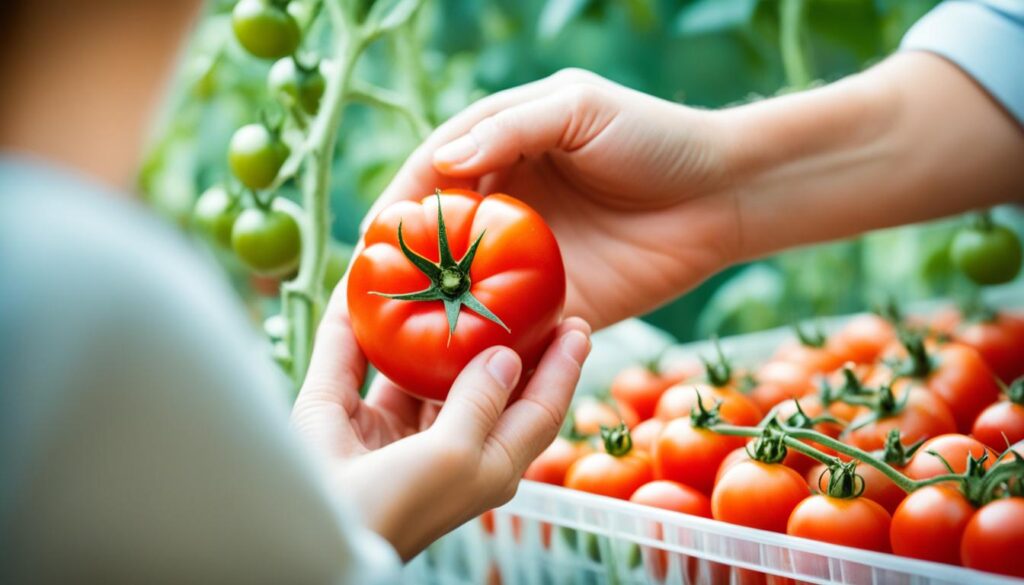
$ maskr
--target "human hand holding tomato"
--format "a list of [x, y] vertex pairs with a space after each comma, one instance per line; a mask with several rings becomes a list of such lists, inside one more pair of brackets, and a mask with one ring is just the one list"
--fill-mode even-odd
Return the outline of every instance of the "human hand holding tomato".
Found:
[[337, 288], [318, 331], [310, 367], [292, 413], [292, 425], [326, 461], [334, 483], [358, 507], [367, 524], [390, 542], [404, 559], [409, 559], [445, 532], [511, 498], [527, 466], [549, 445], [556, 435], [579, 377], [580, 367], [589, 350], [589, 327], [580, 319], [568, 319], [558, 327], [517, 401], [507, 404], [521, 376], [522, 364], [515, 352], [503, 347], [487, 348], [471, 360], [456, 379], [443, 406], [426, 403], [403, 391], [384, 376], [377, 376], [364, 400], [358, 395], [368, 366], [356, 343], [346, 305], [344, 287]]

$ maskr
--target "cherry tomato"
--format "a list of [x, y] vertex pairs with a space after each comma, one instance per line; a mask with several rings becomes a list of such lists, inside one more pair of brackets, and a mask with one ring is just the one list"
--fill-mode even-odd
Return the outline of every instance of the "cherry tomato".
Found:
[[294, 57], [285, 57], [275, 62], [268, 75], [268, 84], [271, 94], [284, 99], [288, 103], [295, 103], [308, 114], [315, 114], [318, 110], [325, 88], [325, 80], [322, 70], [325, 68], [321, 65], [307, 70], [297, 66]]
[[228, 153], [228, 162], [233, 174], [247, 187], [257, 190], [266, 188], [273, 183], [289, 154], [289, 149], [283, 142], [262, 124], [249, 124], [238, 129], [231, 138]]
[[657, 438], [663, 430], [666, 423], [659, 419], [653, 418], [644, 421], [635, 426], [631, 431], [635, 448], [649, 452], [653, 452], [654, 444]]
[[1013, 444], [1024, 440], [1024, 404], [1004, 400], [991, 405], [980, 414], [974, 423], [971, 434], [983, 443], [999, 453], [1005, 450], [1008, 444]]
[[[930, 439], [923, 444], [912, 457], [905, 469], [905, 474], [909, 477], [916, 480], [926, 479], [950, 473], [942, 462], [943, 458], [952, 467], [954, 473], [962, 473], [966, 470], [968, 457], [980, 458], [983, 454], [988, 453], [988, 458], [983, 465], [986, 469], [990, 467], [997, 456], [978, 440], [964, 435], [956, 434], [945, 434]], [[933, 452], [939, 455], [942, 459], [936, 456]]]
[[633, 448], [629, 431], [623, 426], [601, 432], [605, 443], [605, 450], [586, 455], [574, 463], [568, 470], [564, 485], [569, 488], [619, 499], [629, 499], [640, 487], [654, 479], [650, 456], [645, 452]]
[[231, 236], [234, 223], [241, 211], [241, 207], [237, 198], [232, 196], [222, 186], [214, 186], [205, 191], [196, 201], [193, 213], [197, 225], [218, 244], [226, 248], [231, 247]]
[[875, 362], [880, 356], [884, 348], [897, 338], [895, 328], [889, 321], [878, 315], [872, 314], [861, 314], [852, 318], [834, 335], [830, 339], [830, 346], [835, 354], [843, 361], [851, 361], [858, 364], [870, 364]]
[[711, 493], [719, 466], [728, 454], [735, 449], [743, 446], [745, 440], [741, 437], [720, 435], [707, 429], [694, 427], [689, 418], [678, 418], [668, 423], [655, 442], [653, 454], [656, 478], [673, 480], [690, 486], [706, 494]]
[[809, 372], [814, 373], [825, 373], [833, 371], [843, 363], [843, 358], [837, 354], [827, 345], [823, 339], [820, 346], [803, 341], [795, 341], [781, 345], [774, 356], [774, 360], [785, 361], [801, 366]]
[[276, 209], [265, 210], [260, 208], [251, 208], [242, 212], [234, 223], [232, 231], [232, 247], [238, 257], [252, 270], [260, 275], [279, 276], [287, 274], [297, 266], [300, 257], [301, 239], [297, 222], [289, 213]]
[[802, 476], [790, 468], [780, 464], [769, 464], [756, 461], [743, 461], [731, 467], [721, 478], [712, 493], [712, 514], [715, 519], [749, 527], [785, 533], [788, 520], [794, 508], [810, 494], [808, 487]]
[[269, 0], [240, 0], [235, 6], [232, 13], [232, 24], [235, 35], [241, 45], [254, 56], [267, 59], [275, 59], [291, 55], [298, 47], [301, 36], [300, 28], [293, 16]]
[[993, 501], [982, 507], [969, 521], [964, 531], [960, 548], [961, 560], [966, 567], [1018, 577], [1024, 577], [1024, 563], [1021, 558], [1021, 552], [1024, 548], [1024, 498], [1012, 497]]
[[714, 387], [702, 384], [679, 384], [667, 390], [661, 397], [655, 410], [655, 415], [662, 420], [671, 420], [677, 418], [688, 418], [695, 407], [699, 396], [704, 406], [709, 409], [717, 402], [721, 402], [720, 413], [722, 420], [736, 425], [749, 426], [757, 425], [762, 416], [760, 409], [745, 395], [729, 387]]
[[[944, 402], [935, 395], [917, 386], [909, 386], [903, 391], [910, 394], [895, 399], [903, 404], [889, 414], [862, 425], [863, 419], [855, 420], [852, 424], [852, 430], [848, 430], [844, 438], [849, 443], [866, 451], [882, 450], [890, 430], [895, 428], [900, 430], [902, 443], [910, 444], [919, 440], [956, 432], [956, 424], [950, 411]], [[863, 417], [874, 415], [870, 413]]]
[[614, 406], [592, 397], [585, 397], [578, 400], [573, 408], [573, 427], [577, 435], [586, 436], [599, 436], [602, 427], [614, 427], [621, 423], [625, 423], [628, 427], [636, 420], [627, 420], [628, 413], [622, 413]]
[[954, 340], [974, 348], [978, 352], [994, 374], [1007, 384], [1016, 378], [1024, 375], [1024, 317], [1007, 313], [997, 313], [989, 320], [974, 320], [964, 323], [954, 331]]
[[994, 224], [988, 218], [973, 226], [962, 228], [956, 233], [951, 244], [950, 253], [953, 264], [974, 282], [983, 285], [993, 285], [1011, 282], [1019, 273], [1023, 257], [1021, 243], [1016, 234], [1005, 226]]
[[715, 480], [715, 484], [717, 484], [725, 473], [738, 463], [752, 460], [748, 452], [746, 445], [733, 450], [723, 459], [716, 473]]
[[919, 489], [908, 495], [893, 514], [890, 532], [890, 542], [896, 555], [951, 564], [960, 564], [960, 549], [961, 537], [975, 510], [962, 493], [955, 488], [943, 486], [928, 486]]
[[[354, 333], [367, 358], [388, 378], [411, 393], [430, 400], [443, 400], [457, 375], [471, 359], [488, 347], [504, 344], [520, 354], [524, 373], [532, 370], [549, 344], [561, 318], [565, 295], [565, 272], [555, 237], [536, 211], [508, 195], [494, 194], [485, 198], [471, 191], [453, 190], [425, 198], [421, 203], [402, 201], [387, 207], [373, 220], [364, 236], [364, 249], [352, 260], [347, 293]], [[442, 213], [446, 246], [438, 245]]]
[[[864, 490], [860, 497], [869, 499], [879, 504], [890, 514], [894, 513], [907, 494], [896, 484], [881, 472], [869, 465], [860, 464], [856, 471], [863, 481]], [[806, 475], [807, 480], [813, 491], [822, 492], [828, 485], [830, 474], [824, 464], [818, 464], [811, 468]], [[901, 467], [896, 467], [897, 471], [902, 471]]]
[[525, 479], [559, 486], [564, 485], [566, 475], [570, 466], [583, 456], [594, 451], [586, 442], [571, 441], [563, 437], [558, 437], [530, 464], [524, 475]]
[[707, 518], [711, 518], [711, 504], [707, 496], [691, 487], [681, 483], [665, 480], [654, 480], [642, 486], [634, 492], [629, 501], [666, 510], [688, 514]]
[[958, 430], [963, 433], [969, 432], [974, 421], [981, 411], [998, 399], [1000, 390], [994, 376], [977, 351], [970, 347], [959, 343], [947, 343], [930, 355], [932, 365], [929, 372], [919, 381], [929, 390], [941, 398], [949, 407], [956, 421]]
[[814, 391], [811, 374], [805, 366], [793, 362], [780, 360], [774, 360], [767, 363], [758, 370], [754, 377], [756, 384], [749, 394], [749, 398], [757, 405], [762, 412], [768, 412], [771, 408], [784, 401], [801, 397]]
[[631, 406], [641, 420], [650, 419], [653, 415], [659, 399], [666, 390], [676, 382], [672, 379], [663, 376], [647, 367], [639, 366], [633, 366], [622, 371], [611, 381], [610, 393], [619, 402]]
[[890, 551], [889, 534], [891, 519], [890, 515], [882, 506], [865, 497], [837, 498], [824, 495], [815, 495], [805, 499], [796, 506], [789, 518], [786, 531], [791, 535], [829, 543], [880, 552]]

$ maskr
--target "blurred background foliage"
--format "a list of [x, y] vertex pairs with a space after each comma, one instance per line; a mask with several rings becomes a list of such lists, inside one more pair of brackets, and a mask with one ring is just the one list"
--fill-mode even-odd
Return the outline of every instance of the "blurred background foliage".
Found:
[[[414, 22], [415, 34], [375, 45], [360, 64], [357, 75], [413, 97], [435, 125], [482, 96], [546, 76], [566, 67], [583, 67], [627, 86], [673, 101], [701, 108], [727, 107], [830, 81], [858, 72], [894, 51], [906, 29], [938, 2], [930, 0], [429, 0]], [[808, 316], [858, 311], [889, 297], [905, 300], [952, 293], [965, 286], [949, 263], [946, 248], [959, 219], [877, 232], [859, 239], [801, 249], [724, 271], [673, 303], [644, 317], [684, 341], [715, 333], [730, 334], [787, 324]], [[238, 47], [230, 28], [231, 1], [212, 1], [190, 44], [140, 178], [142, 189], [158, 209], [187, 226], [191, 205], [202, 189], [227, 178], [225, 151], [231, 133], [241, 124], [256, 121], [268, 104], [265, 81], [269, 64], [249, 57]], [[332, 188], [335, 247], [327, 287], [344, 271], [347, 247], [356, 240], [358, 222], [420, 139], [405, 117], [353, 104], [342, 126]], [[274, 311], [276, 283], [249, 278], [233, 259], [212, 249], [259, 314]], [[1020, 216], [1005, 209], [1000, 217], [1021, 230]], [[797, 10], [797, 26], [786, 31], [786, 10]], [[327, 42], [326, 34], [313, 28], [312, 46]]]

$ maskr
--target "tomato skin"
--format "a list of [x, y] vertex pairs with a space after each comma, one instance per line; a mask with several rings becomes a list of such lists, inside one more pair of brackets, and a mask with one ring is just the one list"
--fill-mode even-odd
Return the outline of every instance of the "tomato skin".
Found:
[[443, 401], [455, 379], [469, 361], [485, 349], [500, 344], [514, 349], [522, 359], [524, 376], [535, 367], [560, 321], [565, 297], [566, 279], [558, 244], [542, 218], [527, 205], [507, 195], [496, 194], [483, 197], [470, 191], [450, 190], [439, 195], [453, 258], [462, 259], [474, 239], [486, 229], [469, 272], [471, 293], [506, 324], [511, 332], [468, 309], [461, 310], [455, 332], [451, 335], [442, 301], [401, 301], [369, 293], [406, 293], [425, 289], [431, 282], [400, 251], [396, 233], [401, 221], [405, 240], [410, 249], [436, 263], [438, 258], [437, 196], [426, 197], [422, 202], [402, 201], [385, 208], [371, 223], [364, 236], [364, 248], [351, 263], [347, 294], [354, 333], [366, 356], [384, 375], [408, 392], [429, 400]]
[[654, 480], [638, 488], [630, 498], [632, 502], [663, 509], [707, 518], [711, 518], [711, 504], [707, 496], [691, 487], [680, 483], [667, 480]]
[[627, 454], [617, 457], [604, 452], [597, 452], [584, 456], [573, 464], [566, 474], [565, 487], [591, 493], [624, 500], [629, 499], [640, 487], [654, 479], [650, 456], [643, 451], [633, 450]]
[[775, 360], [767, 363], [759, 369], [755, 377], [757, 384], [750, 392], [749, 397], [759, 408], [762, 412], [766, 412], [783, 401], [799, 398], [815, 390], [811, 380], [811, 373], [802, 365], [787, 361]]
[[215, 186], [204, 191], [196, 201], [193, 214], [197, 225], [219, 245], [226, 248], [231, 247], [231, 234], [234, 223], [241, 211], [240, 207], [235, 199], [222, 186]]
[[908, 495], [893, 514], [890, 532], [890, 542], [896, 555], [957, 565], [960, 564], [960, 548], [961, 538], [975, 510], [962, 493], [953, 488], [944, 486], [929, 486], [919, 489]]
[[918, 480], [930, 478], [949, 473], [941, 459], [929, 452], [934, 451], [947, 461], [956, 473], [963, 473], [967, 467], [967, 459], [969, 455], [978, 458], [987, 452], [989, 456], [983, 465], [986, 469], [990, 467], [997, 456], [981, 442], [968, 436], [957, 434], [945, 434], [927, 440], [917, 451], [910, 460], [905, 469], [905, 474], [912, 479]]
[[785, 533], [789, 518], [794, 508], [811, 494], [802, 476], [793, 470], [780, 464], [769, 464], [756, 461], [742, 461], [731, 467], [721, 478], [712, 493], [712, 514], [715, 519], [749, 527]]
[[995, 375], [1007, 384], [1024, 374], [1024, 317], [1007, 313], [999, 313], [990, 321], [974, 321], [961, 325], [954, 334], [954, 339], [975, 349]]
[[815, 495], [805, 499], [796, 506], [789, 518], [786, 531], [790, 535], [813, 539], [819, 541], [879, 552], [890, 552], [889, 535], [891, 520], [890, 514], [881, 506], [872, 500], [862, 497], [845, 499], [832, 497], [825, 495]]
[[938, 366], [923, 382], [928, 389], [940, 397], [949, 407], [956, 421], [958, 430], [963, 433], [969, 432], [974, 421], [983, 409], [998, 400], [1000, 389], [993, 374], [976, 350], [965, 345], [956, 343], [950, 343], [943, 346], [935, 353], [933, 358]]
[[[956, 423], [946, 404], [935, 395], [919, 387], [908, 386], [902, 391], [910, 394], [902, 411], [895, 415], [872, 422], [848, 432], [844, 439], [849, 443], [866, 451], [880, 450], [884, 448], [886, 437], [891, 429], [899, 429], [901, 440], [904, 444], [911, 444], [918, 440], [956, 432]], [[903, 400], [902, 396], [896, 400]]]
[[239, 181], [249, 188], [258, 190], [267, 188], [273, 183], [289, 154], [289, 148], [262, 124], [248, 124], [238, 129], [231, 138], [228, 153], [228, 162], [232, 172]]
[[[866, 464], [862, 464], [857, 467], [856, 472], [862, 479], [864, 483], [864, 490], [860, 497], [869, 499], [877, 503], [891, 515], [908, 495], [902, 489], [880, 471]], [[830, 474], [824, 464], [817, 464], [806, 473], [806, 478], [813, 492], [823, 492], [828, 485]], [[902, 468], [896, 467], [897, 471], [902, 471]]]
[[679, 418], [668, 423], [655, 442], [653, 452], [655, 475], [658, 479], [667, 479], [688, 485], [706, 494], [711, 493], [719, 467], [728, 454], [735, 449], [743, 446], [745, 440], [741, 437], [719, 435], [707, 429], [693, 427], [688, 418]]
[[1019, 404], [1008, 401], [1002, 401], [992, 404], [980, 413], [973, 425], [971, 434], [980, 441], [997, 452], [1003, 452], [1007, 447], [1007, 442], [1011, 445], [1024, 440], [1024, 405]]
[[251, 269], [260, 275], [281, 276], [293, 270], [298, 265], [301, 248], [301, 238], [297, 222], [289, 213], [275, 209], [267, 210], [252, 208], [242, 212], [235, 221], [232, 230], [232, 247], [239, 258]]
[[722, 401], [720, 415], [722, 420], [735, 425], [754, 426], [760, 421], [762, 414], [759, 408], [745, 395], [729, 387], [716, 387], [700, 384], [679, 384], [668, 389], [661, 397], [655, 410], [655, 417], [667, 421], [678, 418], [688, 418], [698, 402], [698, 396], [706, 409], [710, 410], [716, 401]]
[[555, 485], [564, 485], [568, 470], [577, 460], [594, 451], [584, 442], [574, 442], [559, 436], [530, 464], [524, 475], [524, 479]]
[[624, 422], [629, 428], [631, 420], [627, 420], [627, 415], [618, 411], [611, 405], [595, 398], [586, 397], [579, 400], [573, 407], [573, 425], [576, 433], [583, 436], [599, 435], [602, 427], [612, 428]]
[[842, 329], [830, 338], [829, 342], [833, 352], [841, 358], [843, 362], [850, 361], [859, 364], [870, 364], [875, 362], [880, 356], [884, 348], [896, 338], [896, 331], [892, 324], [884, 318], [874, 314], [862, 314], [854, 317], [844, 325]]
[[298, 47], [301, 37], [301, 32], [295, 18], [286, 11], [273, 5], [267, 0], [240, 0], [235, 6], [232, 13], [232, 24], [235, 35], [241, 45], [252, 55], [267, 59], [274, 59], [291, 55]]
[[621, 371], [611, 382], [610, 393], [620, 403], [628, 404], [636, 413], [641, 421], [652, 417], [660, 397], [675, 382], [670, 378], [666, 378], [646, 367], [634, 366]]
[[774, 360], [789, 362], [800, 366], [812, 373], [826, 373], [834, 370], [842, 365], [843, 359], [827, 346], [817, 347], [806, 345], [798, 341], [794, 341], [783, 345], [779, 348], [774, 356]]
[[964, 530], [960, 550], [962, 561], [965, 567], [1018, 577], [1024, 577], [1024, 563], [1021, 558], [1021, 552], [1024, 548], [1024, 498], [1012, 497], [1006, 499], [996, 500], [982, 507], [971, 519]]
[[644, 421], [635, 426], [631, 431], [634, 448], [640, 449], [653, 454], [654, 443], [667, 424], [659, 419], [653, 418]]

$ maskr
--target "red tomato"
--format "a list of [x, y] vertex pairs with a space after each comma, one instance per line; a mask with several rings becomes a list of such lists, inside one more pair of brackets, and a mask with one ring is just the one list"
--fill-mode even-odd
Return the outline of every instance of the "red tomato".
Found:
[[1004, 451], [1008, 444], [1014, 444], [1024, 439], [1024, 404], [1005, 400], [992, 404], [980, 413], [973, 425], [971, 434], [981, 442], [998, 452]]
[[[860, 496], [869, 499], [877, 503], [892, 515], [907, 495], [901, 488], [881, 472], [869, 465], [861, 464], [857, 467], [856, 472], [862, 479], [864, 483], [864, 490]], [[818, 464], [811, 468], [806, 475], [807, 480], [813, 491], [824, 492], [828, 485], [830, 474], [824, 464]], [[897, 471], [903, 471], [897, 467]]]
[[557, 437], [530, 465], [523, 476], [526, 479], [560, 486], [564, 484], [566, 474], [570, 466], [583, 456], [594, 451], [586, 442], [575, 442], [561, 437]]
[[956, 421], [958, 430], [963, 433], [969, 432], [974, 421], [983, 410], [999, 398], [1000, 389], [993, 374], [977, 351], [963, 344], [949, 342], [930, 354], [932, 365], [931, 370], [920, 382], [929, 390], [941, 398], [948, 406]]
[[707, 429], [693, 427], [689, 418], [681, 418], [670, 421], [655, 442], [653, 454], [656, 478], [673, 480], [690, 486], [706, 494], [711, 492], [719, 466], [730, 452], [744, 444], [744, 438], [717, 434]]
[[960, 548], [961, 560], [966, 567], [1018, 577], [1024, 577], [1024, 563], [1021, 558], [1021, 553], [1024, 549], [1024, 498], [1013, 497], [1007, 499], [995, 500], [981, 508], [969, 521], [964, 531]]
[[755, 375], [756, 384], [749, 394], [750, 398], [764, 413], [783, 401], [802, 397], [814, 391], [814, 386], [811, 380], [811, 373], [802, 365], [786, 361], [777, 360], [766, 363]]
[[[557, 242], [542, 218], [524, 203], [501, 193], [484, 197], [469, 191], [451, 190], [418, 202], [404, 201], [388, 206], [372, 221], [364, 237], [365, 247], [351, 263], [347, 295], [354, 333], [367, 358], [388, 378], [411, 393], [430, 400], [444, 400], [455, 378], [470, 360], [485, 349], [499, 344], [513, 348], [522, 358], [524, 373], [533, 369], [552, 338], [561, 316], [565, 297], [565, 273]], [[374, 293], [400, 295], [431, 289], [429, 296], [445, 300], [402, 300]], [[443, 215], [450, 252], [442, 259], [438, 225], [439, 206]], [[399, 226], [410, 251], [419, 256], [418, 265], [403, 253], [399, 240]], [[451, 330], [445, 304], [463, 307], [455, 312], [457, 322]], [[471, 258], [466, 254], [479, 237], [479, 244]], [[471, 260], [471, 265], [453, 267], [450, 263]], [[479, 311], [491, 311], [494, 320]]]
[[905, 469], [905, 474], [909, 477], [916, 480], [926, 479], [949, 473], [941, 459], [930, 452], [937, 453], [946, 460], [956, 473], [962, 473], [966, 470], [968, 455], [978, 458], [987, 452], [989, 456], [984, 465], [986, 469], [990, 467], [997, 456], [978, 440], [964, 435], [956, 434], [946, 434], [929, 439], [913, 455]]
[[889, 540], [896, 555], [952, 564], [960, 564], [960, 548], [961, 538], [975, 510], [962, 493], [955, 488], [943, 486], [928, 486], [910, 493], [893, 514]]
[[[956, 423], [946, 404], [934, 394], [915, 386], [910, 386], [903, 392], [910, 392], [904, 404], [890, 415], [868, 423], [846, 433], [845, 441], [866, 451], [874, 451], [884, 448], [886, 437], [891, 429], [900, 429], [903, 444], [911, 444], [923, 438], [929, 438], [956, 431]], [[899, 397], [895, 401], [902, 402], [905, 398]], [[857, 427], [858, 422], [854, 421], [853, 426]]]
[[659, 400], [656, 410], [656, 417], [666, 421], [678, 418], [689, 418], [691, 411], [697, 406], [698, 394], [706, 409], [710, 410], [716, 402], [721, 401], [720, 414], [723, 421], [736, 425], [753, 426], [759, 422], [762, 416], [760, 409], [745, 395], [729, 387], [716, 387], [700, 384], [679, 384], [666, 391]]
[[630, 499], [632, 502], [653, 507], [707, 518], [711, 518], [711, 507], [709, 499], [702, 493], [687, 485], [667, 480], [655, 480], [642, 486], [634, 492]]
[[815, 495], [805, 499], [796, 506], [789, 518], [786, 531], [790, 535], [813, 539], [824, 542], [880, 552], [888, 552], [890, 548], [889, 543], [890, 515], [882, 506], [871, 500], [863, 497], [847, 498], [837, 498], [824, 495]]
[[581, 458], [571, 465], [566, 475], [565, 486], [569, 488], [620, 499], [629, 499], [638, 488], [654, 479], [650, 455], [643, 451], [632, 448], [632, 440], [627, 429], [618, 428], [611, 432], [619, 434], [612, 440], [605, 436], [605, 450], [589, 454]]
[[657, 438], [665, 427], [665, 422], [659, 419], [654, 418], [643, 421], [631, 430], [634, 447], [649, 452], [653, 452], [654, 444]]
[[744, 461], [750, 461], [751, 457], [747, 451], [747, 447], [743, 446], [733, 450], [722, 460], [715, 477], [715, 485], [719, 482], [724, 474], [737, 464]]
[[860, 364], [871, 364], [877, 360], [886, 346], [896, 338], [896, 331], [892, 324], [884, 318], [874, 314], [862, 314], [854, 317], [847, 322], [842, 329], [830, 338], [829, 342], [833, 352], [844, 361], [850, 361]]
[[810, 494], [807, 484], [797, 472], [780, 464], [768, 464], [756, 461], [743, 461], [732, 466], [721, 478], [712, 493], [712, 515], [716, 519], [749, 527], [785, 533], [788, 520], [794, 508]]
[[593, 435], [600, 435], [601, 427], [612, 428], [624, 422], [628, 427], [632, 421], [635, 425], [635, 420], [626, 420], [627, 413], [625, 416], [610, 405], [593, 398], [586, 397], [579, 400], [574, 406], [572, 411], [574, 428], [577, 434], [586, 436]]
[[831, 350], [827, 344], [820, 347], [809, 345], [799, 341], [794, 341], [780, 346], [774, 356], [775, 360], [790, 362], [801, 366], [811, 373], [825, 373], [830, 372], [842, 365], [844, 359]]
[[641, 420], [649, 419], [654, 415], [654, 411], [659, 399], [664, 392], [678, 380], [663, 376], [647, 367], [639, 366], [633, 366], [622, 371], [611, 381], [610, 394], [620, 403], [630, 405]]
[[1005, 313], [997, 313], [992, 320], [966, 322], [959, 327], [954, 334], [954, 339], [975, 349], [995, 375], [1007, 384], [1024, 374], [1024, 317]]

